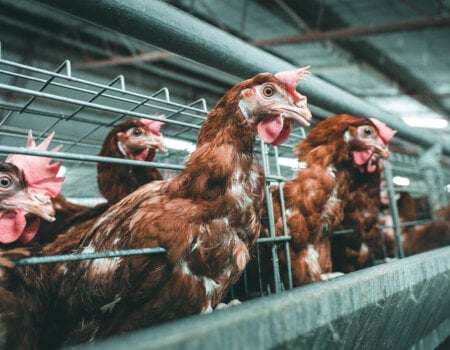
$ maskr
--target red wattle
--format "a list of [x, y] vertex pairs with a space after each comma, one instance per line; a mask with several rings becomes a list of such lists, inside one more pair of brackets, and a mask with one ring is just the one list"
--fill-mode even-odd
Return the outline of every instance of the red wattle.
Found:
[[291, 124], [287, 121], [285, 122], [283, 117], [279, 116], [262, 121], [258, 124], [257, 128], [258, 134], [262, 140], [275, 146], [277, 146], [285, 142], [290, 134], [291, 128]]

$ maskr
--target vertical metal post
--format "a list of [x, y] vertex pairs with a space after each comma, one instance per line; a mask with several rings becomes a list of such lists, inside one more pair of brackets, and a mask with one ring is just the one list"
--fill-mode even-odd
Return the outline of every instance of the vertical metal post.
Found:
[[[281, 180], [278, 184], [279, 196], [280, 196], [281, 216], [282, 221], [283, 225], [283, 233], [285, 237], [289, 236], [286, 218], [286, 213], [284, 197], [284, 184]], [[291, 264], [290, 251], [290, 241], [285, 241], [284, 246], [286, 253], [286, 266], [288, 278], [288, 288], [291, 289], [293, 288], [293, 284]], [[278, 176], [281, 176], [281, 172], [278, 160], [279, 158], [278, 151], [278, 147], [274, 147], [275, 157], [275, 163]]]
[[422, 152], [419, 159], [421, 169], [424, 174], [429, 190], [429, 202], [431, 206], [432, 219], [436, 219], [436, 210], [448, 205], [447, 201], [442, 171], [440, 167], [439, 160], [442, 155], [442, 145], [438, 143]]
[[[275, 290], [276, 293], [280, 293], [282, 290], [281, 285], [281, 281], [279, 269], [279, 263], [277, 251], [277, 246], [276, 242], [271, 242], [271, 253], [273, 266]], [[273, 209], [272, 196], [270, 189], [270, 185], [266, 183], [265, 189], [266, 191], [267, 213], [269, 225], [269, 232], [271, 238], [275, 238], [275, 222]], [[266, 144], [261, 139], [261, 154], [263, 162], [263, 168], [266, 175], [270, 174], [270, 169], [268, 155], [268, 149]]]
[[384, 173], [385, 180], [390, 202], [390, 210], [393, 220], [396, 248], [396, 256], [400, 258], [404, 258], [404, 253], [401, 232], [400, 222], [398, 209], [397, 202], [395, 198], [395, 192], [394, 188], [393, 179], [392, 167], [389, 161], [383, 161]]

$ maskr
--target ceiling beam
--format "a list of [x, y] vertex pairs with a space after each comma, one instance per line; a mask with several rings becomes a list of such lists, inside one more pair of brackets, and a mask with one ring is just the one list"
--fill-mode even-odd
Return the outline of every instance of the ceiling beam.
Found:
[[376, 26], [363, 27], [359, 28], [348, 28], [325, 31], [312, 31], [303, 35], [298, 35], [279, 38], [252, 41], [251, 44], [258, 46], [271, 46], [298, 43], [319, 41], [337, 39], [341, 39], [359, 36], [375, 35], [399, 32], [426, 29], [450, 25], [450, 16], [434, 16], [416, 20], [404, 21]]
[[81, 63], [72, 65], [75, 68], [96, 68], [100, 67], [113, 66], [121, 64], [125, 64], [141, 62], [155, 61], [165, 59], [174, 56], [174, 54], [167, 52], [153, 52], [151, 53], [145, 53], [136, 55], [119, 57], [113, 57], [108, 59], [102, 60], [96, 60], [88, 61]]

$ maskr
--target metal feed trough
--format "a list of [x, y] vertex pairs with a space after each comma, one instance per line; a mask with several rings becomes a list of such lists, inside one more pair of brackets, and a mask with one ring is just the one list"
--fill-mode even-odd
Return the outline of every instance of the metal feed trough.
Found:
[[[269, 213], [271, 237], [257, 240], [259, 244], [272, 246], [273, 287], [259, 286], [260, 295], [241, 305], [207, 315], [201, 315], [89, 345], [78, 347], [89, 349], [122, 349], [126, 347], [134, 349], [237, 349], [290, 348], [323, 349], [341, 348], [352, 349], [431, 349], [450, 336], [450, 246], [359, 271], [332, 280], [294, 289], [281, 283], [275, 246], [282, 239], [289, 248], [289, 236], [275, 238]], [[148, 115], [165, 114], [164, 136], [195, 143], [198, 130], [208, 111], [205, 101], [201, 99], [189, 104], [173, 103], [168, 89], [164, 88], [149, 95], [129, 91], [122, 76], [113, 79], [110, 84], [102, 84], [72, 75], [70, 60], [51, 70], [29, 66], [6, 60], [0, 56], [0, 127], [0, 154], [19, 153], [53, 157], [77, 165], [105, 162], [156, 167], [174, 172], [183, 168], [184, 151], [172, 151], [159, 162], [144, 163], [96, 156], [101, 145], [94, 142], [112, 127], [131, 117], [159, 119]], [[246, 44], [164, 3], [155, 2], [150, 12], [133, 9], [133, 2], [119, 1], [62, 1], [40, 0], [44, 3], [222, 70], [244, 77], [263, 71], [275, 71], [293, 68], [290, 64]], [[434, 220], [432, 209], [449, 204], [444, 184], [449, 182], [449, 171], [438, 163], [443, 154], [435, 152], [430, 135], [390, 123], [403, 139], [418, 143], [425, 150], [420, 158], [395, 153], [385, 165], [386, 188], [393, 203], [395, 194], [393, 176], [407, 176], [413, 182], [409, 189], [414, 196], [426, 196], [431, 208], [429, 217], [418, 222], [400, 224], [397, 206], [392, 206], [393, 228], [400, 243], [400, 225], [415, 225]], [[317, 79], [312, 79], [306, 94], [319, 107], [336, 112], [347, 112], [383, 119], [389, 123], [389, 116], [355, 97]], [[276, 148], [258, 142], [257, 152], [267, 176], [267, 195], [271, 183], [281, 184], [292, 176], [295, 169], [280, 167], [278, 160], [281, 155], [291, 154], [291, 148], [305, 137], [305, 129], [296, 128], [285, 146]], [[10, 144], [25, 144], [25, 126], [34, 116], [46, 116], [47, 123], [38, 127], [38, 137], [44, 137], [51, 131], [59, 128], [54, 143], [65, 145], [62, 153], [30, 151]], [[36, 264], [141, 254], [164, 254], [163, 248], [147, 249], [140, 250], [21, 259], [20, 264]], [[79, 134], [64, 135], [64, 129], [81, 130]], [[396, 256], [403, 258], [402, 246], [397, 243]], [[13, 104], [1, 96], [15, 96]], [[148, 30], [157, 32], [161, 35], [149, 35]], [[221, 42], [227, 50], [213, 44]], [[444, 146], [443, 153], [448, 155], [450, 150]]]

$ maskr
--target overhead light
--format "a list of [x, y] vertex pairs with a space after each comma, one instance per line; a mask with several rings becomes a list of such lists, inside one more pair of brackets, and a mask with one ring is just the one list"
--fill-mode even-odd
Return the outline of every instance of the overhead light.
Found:
[[447, 184], [446, 189], [448, 190], [446, 191], [450, 193], [450, 184]]
[[448, 121], [443, 119], [434, 118], [430, 118], [408, 117], [403, 117], [404, 122], [410, 126], [414, 127], [431, 128], [446, 128], [448, 125]]
[[281, 167], [282, 166], [294, 168], [296, 168], [298, 165], [298, 161], [295, 159], [291, 158], [279, 157], [278, 159], [278, 163]]
[[297, 170], [304, 167], [303, 164], [304, 163], [299, 163], [297, 159], [284, 157], [279, 157], [278, 159], [278, 163], [280, 166], [289, 167], [293, 169], [293, 170]]
[[189, 153], [191, 153], [196, 149], [196, 145], [191, 142], [175, 139], [164, 137], [164, 141], [167, 147], [167, 148], [172, 149], [179, 150], [183, 150]]
[[393, 183], [398, 186], [408, 186], [410, 185], [410, 181], [409, 178], [399, 176], [395, 176], [394, 178], [393, 176]]

